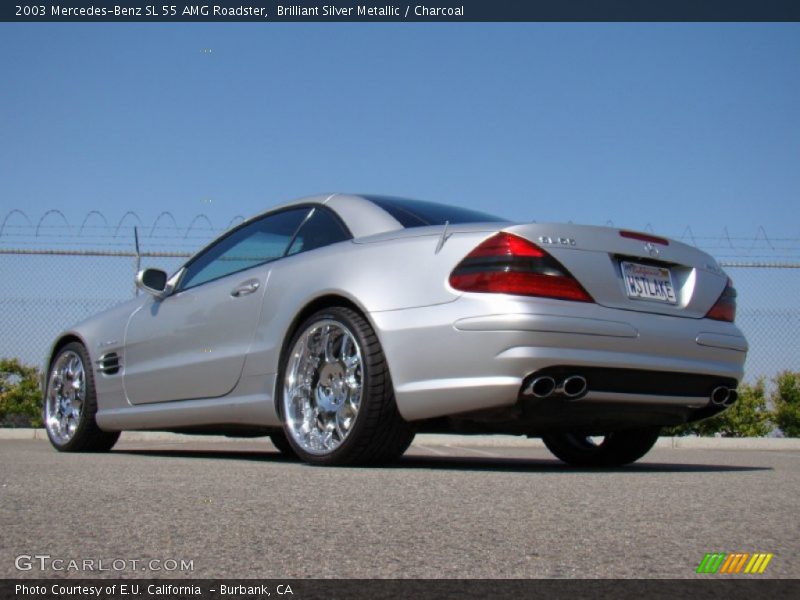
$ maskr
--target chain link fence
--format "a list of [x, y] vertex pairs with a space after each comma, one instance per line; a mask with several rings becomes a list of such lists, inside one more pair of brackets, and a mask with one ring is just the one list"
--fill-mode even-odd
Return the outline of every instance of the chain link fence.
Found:
[[137, 292], [134, 280], [137, 269], [154, 265], [173, 273], [191, 254], [187, 252], [149, 253], [138, 256], [135, 252], [28, 249], [16, 250], [0, 249], [0, 278], [4, 289], [0, 297], [0, 358], [19, 358], [24, 363], [40, 365], [51, 343], [60, 331], [101, 311], [133, 298]]
[[[75, 250], [38, 248], [0, 249], [0, 279], [3, 291], [0, 295], [0, 357], [18, 358], [25, 363], [39, 365], [52, 341], [59, 331], [100, 311], [132, 298], [135, 294], [134, 276], [137, 268], [156, 266], [170, 272], [176, 271], [191, 253], [187, 250], [137, 253], [130, 250]], [[760, 376], [770, 377], [783, 370], [800, 370], [800, 263], [722, 262], [723, 266], [732, 278], [738, 291], [737, 323], [749, 340], [751, 348], [746, 365], [746, 381], [754, 381]]]
[[775, 264], [750, 262], [723, 262], [721, 264], [733, 281], [738, 293], [736, 322], [747, 338], [750, 346], [745, 369], [745, 380], [752, 383], [759, 377], [771, 378], [776, 374], [784, 370], [800, 371], [800, 262]]

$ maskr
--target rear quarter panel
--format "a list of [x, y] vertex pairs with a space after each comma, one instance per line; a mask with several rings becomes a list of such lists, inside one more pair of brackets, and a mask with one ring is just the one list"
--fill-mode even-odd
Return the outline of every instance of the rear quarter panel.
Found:
[[457, 263], [496, 228], [451, 233], [443, 247], [436, 253], [442, 230], [428, 229], [412, 235], [380, 236], [373, 241], [345, 242], [283, 259], [274, 265], [251, 353], [245, 366], [245, 375], [276, 373], [283, 343], [290, 334], [290, 327], [295, 318], [308, 304], [323, 296], [334, 295], [344, 297], [361, 309], [369, 320], [372, 313], [443, 304], [454, 301], [460, 294], [447, 285], [449, 274]]

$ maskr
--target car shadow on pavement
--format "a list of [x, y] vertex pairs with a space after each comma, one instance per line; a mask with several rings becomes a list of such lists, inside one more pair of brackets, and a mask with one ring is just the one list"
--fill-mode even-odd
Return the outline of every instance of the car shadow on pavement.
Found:
[[170, 449], [121, 448], [112, 450], [112, 454], [120, 454], [169, 458], [217, 459], [226, 460], [293, 463], [298, 463], [298, 459], [288, 458], [276, 451], [264, 450], [238, 450]]
[[[771, 471], [773, 467], [765, 466], [641, 462], [618, 468], [582, 468], [568, 466], [556, 459], [542, 458], [464, 456], [432, 456], [408, 455], [393, 463], [376, 467], [359, 467], [366, 469], [378, 468], [399, 470], [406, 469], [415, 469], [471, 471], [522, 472], [584, 472], [591, 473], [614, 472], [637, 473], [671, 472], [680, 473]], [[284, 456], [276, 451], [256, 450], [154, 449], [137, 448], [133, 449], [114, 449], [113, 454], [123, 454], [154, 457], [268, 462], [296, 464], [298, 467], [317, 468]]]
[[387, 466], [389, 468], [433, 469], [475, 471], [531, 472], [585, 472], [590, 473], [613, 472], [637, 473], [671, 472], [687, 473], [700, 472], [722, 472], [771, 471], [773, 467], [765, 466], [752, 466], [705, 464], [640, 462], [622, 467], [606, 468], [585, 468], [569, 466], [556, 459], [543, 458], [491, 457], [461, 456], [405, 456], [397, 463]]

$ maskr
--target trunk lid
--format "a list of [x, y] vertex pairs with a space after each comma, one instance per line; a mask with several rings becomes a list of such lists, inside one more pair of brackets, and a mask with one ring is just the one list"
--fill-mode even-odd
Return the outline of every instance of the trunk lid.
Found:
[[712, 257], [698, 249], [677, 241], [647, 234], [634, 234], [635, 237], [624, 237], [618, 228], [552, 223], [534, 223], [509, 226], [503, 230], [527, 239], [546, 251], [563, 265], [578, 281], [599, 305], [620, 309], [693, 318], [703, 318], [715, 303], [726, 286], [727, 277]]

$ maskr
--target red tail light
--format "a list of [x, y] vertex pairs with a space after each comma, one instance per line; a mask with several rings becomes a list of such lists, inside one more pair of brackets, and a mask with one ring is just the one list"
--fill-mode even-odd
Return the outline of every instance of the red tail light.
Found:
[[462, 260], [451, 274], [449, 280], [451, 286], [456, 289], [469, 292], [496, 293], [543, 297], [585, 302], [593, 302], [592, 298], [569, 272], [555, 259], [539, 247], [525, 239], [508, 233], [501, 232], [484, 241]]
[[729, 278], [726, 287], [717, 301], [705, 317], [717, 320], [730, 322], [734, 322], [736, 311], [736, 298], [737, 294], [735, 289], [732, 284], [732, 282]]

